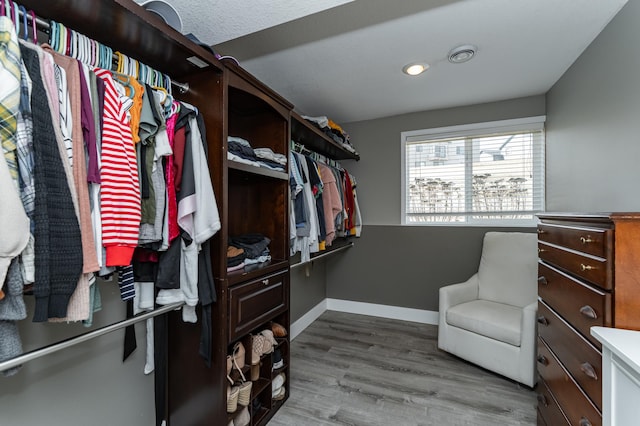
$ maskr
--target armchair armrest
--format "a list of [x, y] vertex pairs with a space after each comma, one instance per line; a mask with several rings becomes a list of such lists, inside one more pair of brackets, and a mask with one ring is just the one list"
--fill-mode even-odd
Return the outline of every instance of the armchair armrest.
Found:
[[474, 300], [478, 298], [478, 276], [477, 272], [464, 283], [454, 284], [442, 287], [439, 290], [439, 312], [444, 313], [449, 307]]

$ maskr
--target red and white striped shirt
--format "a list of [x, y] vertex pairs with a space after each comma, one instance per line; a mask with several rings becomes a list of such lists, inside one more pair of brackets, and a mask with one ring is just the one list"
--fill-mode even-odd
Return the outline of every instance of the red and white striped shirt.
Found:
[[106, 266], [125, 266], [130, 265], [134, 250], [137, 245], [141, 218], [141, 204], [138, 171], [135, 150], [130, 127], [126, 119], [126, 114], [112, 78], [110, 71], [96, 68], [93, 72], [105, 82], [102, 143], [101, 148], [101, 167], [100, 171], [101, 185], [101, 195], [100, 202], [102, 225], [102, 243], [106, 250]]

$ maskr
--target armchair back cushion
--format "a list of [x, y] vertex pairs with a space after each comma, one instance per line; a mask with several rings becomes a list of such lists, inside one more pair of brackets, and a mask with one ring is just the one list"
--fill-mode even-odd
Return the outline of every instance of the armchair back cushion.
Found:
[[482, 253], [478, 272], [479, 286], [478, 298], [519, 307], [524, 307], [534, 302], [537, 297], [537, 237], [536, 233], [502, 232], [487, 232], [484, 237]]

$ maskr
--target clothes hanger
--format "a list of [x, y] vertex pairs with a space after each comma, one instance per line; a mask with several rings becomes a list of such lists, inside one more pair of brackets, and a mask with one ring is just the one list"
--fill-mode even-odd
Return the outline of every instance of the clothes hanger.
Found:
[[36, 16], [33, 10], [29, 10], [29, 13], [31, 17], [32, 27], [33, 43], [36, 44], [38, 43], [37, 28]]
[[23, 21], [23, 25], [24, 29], [23, 38], [24, 40], [28, 40], [28, 32], [27, 13], [26, 8], [20, 4], [19, 9], [21, 13], [22, 11]]
[[152, 88], [153, 89], [162, 93], [163, 93], [163, 97], [160, 102], [163, 106], [164, 105], [168, 98], [168, 93], [166, 89], [164, 87], [160, 86], [151, 86]]

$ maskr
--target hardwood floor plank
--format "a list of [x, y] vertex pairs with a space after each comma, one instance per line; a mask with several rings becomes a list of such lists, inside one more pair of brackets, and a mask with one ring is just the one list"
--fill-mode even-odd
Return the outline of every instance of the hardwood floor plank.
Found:
[[536, 395], [531, 389], [478, 367], [437, 349], [437, 326], [327, 311], [291, 343], [291, 396], [270, 422], [268, 426], [314, 426], [337, 425], [370, 426], [433, 426], [460, 425], [487, 426], [504, 425], [531, 426], [536, 424]]

